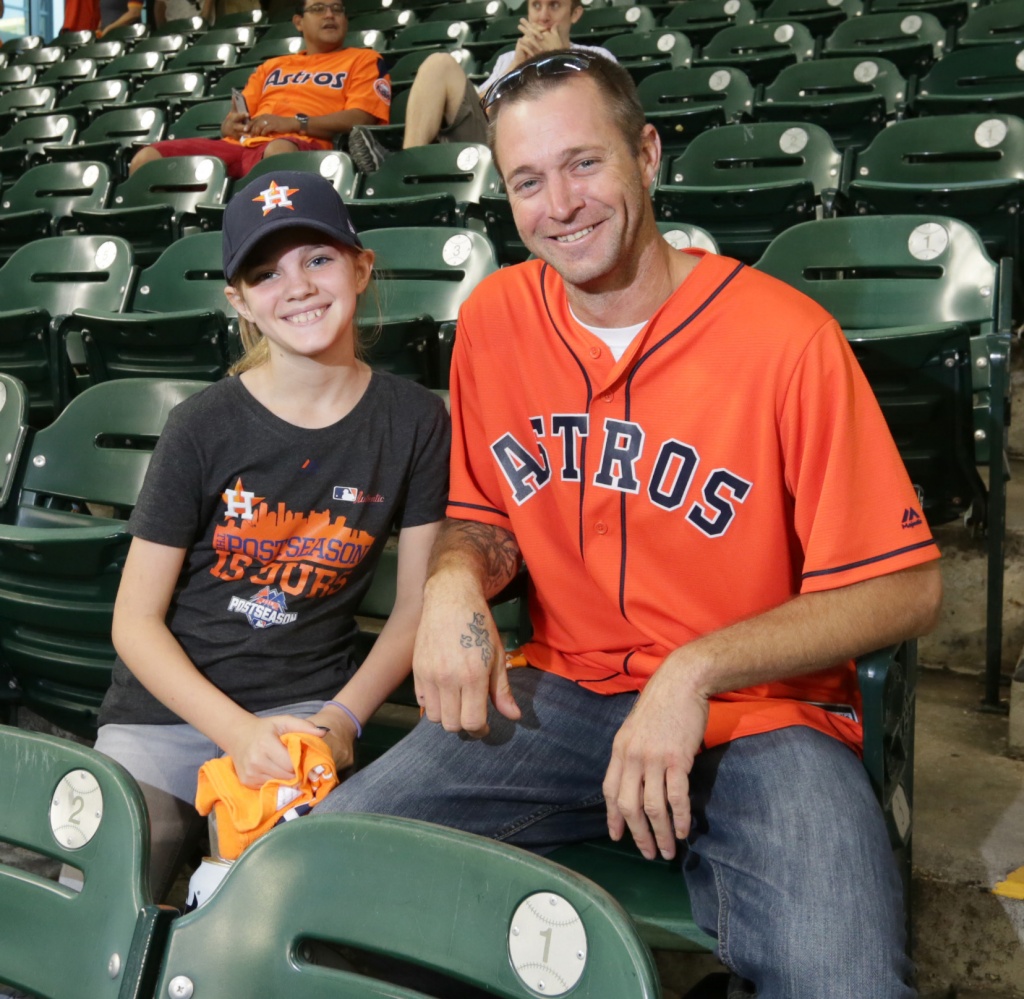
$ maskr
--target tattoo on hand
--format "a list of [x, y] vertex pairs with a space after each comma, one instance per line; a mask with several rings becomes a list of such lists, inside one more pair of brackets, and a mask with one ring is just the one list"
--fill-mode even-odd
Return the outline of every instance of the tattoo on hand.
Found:
[[489, 669], [494, 656], [494, 647], [485, 624], [485, 618], [482, 613], [474, 612], [472, 620], [469, 624], [470, 634], [463, 633], [460, 637], [460, 644], [463, 648], [470, 649], [475, 645], [480, 648], [481, 652], [482, 663], [485, 669]]

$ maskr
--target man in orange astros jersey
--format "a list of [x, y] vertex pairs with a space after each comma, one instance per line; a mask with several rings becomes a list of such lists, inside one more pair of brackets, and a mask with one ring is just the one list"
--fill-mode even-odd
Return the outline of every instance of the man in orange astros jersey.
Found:
[[296, 54], [269, 59], [254, 72], [242, 92], [248, 111], [231, 110], [221, 125], [222, 139], [185, 139], [156, 142], [140, 150], [131, 161], [130, 172], [160, 157], [180, 155], [211, 155], [226, 161], [230, 177], [241, 178], [263, 157], [300, 150], [331, 149], [336, 136], [347, 134], [355, 125], [387, 124], [390, 113], [390, 81], [382, 58], [373, 50], [344, 47], [348, 22], [341, 0], [306, 0], [297, 4], [293, 22], [305, 41], [304, 49]]
[[[460, 312], [451, 382], [453, 445], [448, 520], [432, 554], [414, 661], [415, 686], [426, 716], [404, 742], [330, 795], [320, 810], [388, 812], [451, 825], [535, 849], [627, 830], [645, 858], [687, 851], [683, 867], [696, 919], [733, 973], [735, 994], [772, 999], [901, 999], [911, 996], [898, 877], [881, 813], [858, 755], [863, 732], [854, 656], [930, 630], [942, 600], [936, 548], [872, 391], [835, 321], [816, 304], [777, 280], [720, 255], [672, 249], [659, 235], [647, 191], [658, 172], [661, 148], [624, 70], [600, 58], [565, 52], [537, 57], [502, 80], [487, 98], [491, 142], [522, 238], [536, 258], [483, 280]], [[508, 670], [486, 601], [511, 581], [524, 559], [529, 569], [533, 639], [522, 648], [528, 667]]]

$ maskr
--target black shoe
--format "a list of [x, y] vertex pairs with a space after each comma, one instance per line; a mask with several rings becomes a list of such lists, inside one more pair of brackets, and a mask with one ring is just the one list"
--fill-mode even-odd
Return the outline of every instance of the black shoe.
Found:
[[373, 135], [371, 130], [363, 126], [355, 126], [350, 130], [348, 145], [350, 155], [358, 170], [366, 176], [377, 171], [391, 154]]

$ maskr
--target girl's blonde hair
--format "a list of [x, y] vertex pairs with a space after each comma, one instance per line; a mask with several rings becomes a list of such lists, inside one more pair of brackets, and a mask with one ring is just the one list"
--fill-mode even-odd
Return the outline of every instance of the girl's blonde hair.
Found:
[[[360, 360], [366, 360], [369, 351], [380, 337], [382, 324], [382, 311], [378, 289], [372, 273], [369, 282], [363, 293], [358, 296], [355, 323], [355, 356]], [[234, 376], [261, 366], [269, 360], [269, 346], [265, 337], [256, 324], [239, 315], [237, 318], [240, 338], [243, 350], [242, 356], [232, 363], [227, 372], [228, 376]], [[236, 291], [240, 290], [241, 278], [236, 275], [236, 280], [229, 282]]]

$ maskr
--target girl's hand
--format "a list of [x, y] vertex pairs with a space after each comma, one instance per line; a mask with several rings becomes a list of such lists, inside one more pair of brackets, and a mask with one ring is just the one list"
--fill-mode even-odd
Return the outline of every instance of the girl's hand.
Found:
[[224, 747], [227, 754], [232, 758], [237, 776], [244, 786], [257, 789], [270, 780], [285, 780], [296, 777], [289, 754], [280, 737], [292, 731], [320, 736], [324, 733], [308, 720], [289, 715], [272, 716], [263, 718], [252, 715]]

